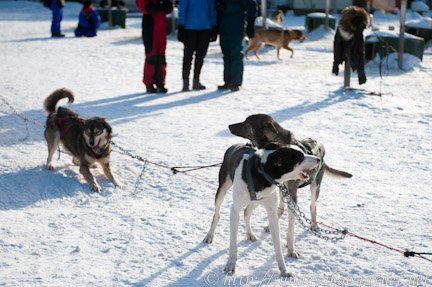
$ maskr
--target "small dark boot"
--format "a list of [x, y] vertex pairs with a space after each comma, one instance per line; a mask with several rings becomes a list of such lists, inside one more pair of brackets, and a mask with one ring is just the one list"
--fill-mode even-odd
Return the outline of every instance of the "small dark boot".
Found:
[[183, 92], [190, 91], [189, 86], [189, 79], [183, 79], [183, 86], [182, 90]]
[[231, 87], [232, 85], [228, 83], [226, 83], [223, 85], [218, 86], [217, 90], [218, 89], [220, 91], [228, 90], [232, 88]]
[[149, 93], [157, 93], [157, 89], [153, 86], [155, 85], [150, 85], [146, 86], [146, 92]]
[[230, 88], [231, 92], [235, 92], [240, 90], [240, 86], [233, 84]]
[[201, 84], [199, 80], [200, 79], [194, 79], [193, 82], [193, 90], [203, 90], [207, 88]]
[[168, 90], [167, 87], [166, 89], [164, 85], [157, 85], [157, 93], [167, 93], [168, 91]]

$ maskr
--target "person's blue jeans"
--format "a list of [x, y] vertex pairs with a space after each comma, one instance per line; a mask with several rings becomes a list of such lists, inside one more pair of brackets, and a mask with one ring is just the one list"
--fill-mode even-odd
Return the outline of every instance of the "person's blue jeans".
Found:
[[52, 12], [52, 18], [51, 31], [52, 35], [56, 35], [61, 34], [61, 31], [60, 24], [62, 20], [63, 10], [63, 8], [57, 6], [57, 2], [56, 0], [52, 0], [51, 8]]

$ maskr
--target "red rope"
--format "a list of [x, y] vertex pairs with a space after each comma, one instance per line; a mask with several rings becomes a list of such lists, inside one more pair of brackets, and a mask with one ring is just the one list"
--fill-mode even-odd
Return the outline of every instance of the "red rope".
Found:
[[[415, 253], [411, 255], [406, 255], [409, 254], [405, 251], [398, 248], [392, 247], [379, 242], [375, 240], [369, 239], [365, 237], [363, 237], [348, 231], [347, 234], [358, 239], [374, 244], [378, 245], [393, 251], [400, 253], [406, 257], [412, 256], [413, 257], [417, 257], [421, 258], [430, 262], [432, 262], [432, 260], [429, 259], [419, 254], [415, 254]], [[321, 222], [318, 223], [322, 225], [324, 225], [323, 226], [337, 230], [337, 228], [327, 225]]]

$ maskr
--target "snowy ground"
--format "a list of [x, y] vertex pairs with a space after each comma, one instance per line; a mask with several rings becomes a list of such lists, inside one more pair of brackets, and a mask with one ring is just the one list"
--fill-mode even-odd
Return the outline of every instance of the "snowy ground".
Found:
[[[260, 62], [253, 57], [246, 63], [243, 89], [236, 93], [216, 92], [216, 85], [222, 84], [222, 57], [218, 43], [212, 43], [203, 69], [202, 82], [209, 88], [201, 92], [181, 93], [182, 45], [170, 37], [168, 43], [168, 95], [147, 95], [141, 82], [143, 57], [139, 18], [128, 19], [127, 29], [102, 30], [95, 39], [72, 38], [80, 5], [67, 3], [62, 24], [65, 39], [50, 39], [50, 12], [37, 2], [0, 1], [0, 94], [22, 115], [43, 124], [45, 117], [42, 104], [46, 96], [58, 87], [68, 87], [76, 93], [76, 102], [71, 108], [83, 116], [105, 116], [113, 126], [117, 144], [135, 154], [167, 166], [209, 164], [220, 162], [226, 147], [244, 141], [229, 134], [226, 126], [254, 113], [268, 113], [299, 138], [312, 137], [324, 143], [327, 151], [326, 163], [354, 174], [351, 180], [324, 179], [318, 206], [318, 220], [339, 227], [346, 227], [352, 232], [398, 248], [432, 252], [431, 196], [432, 136], [432, 50], [427, 50], [422, 63], [408, 62], [409, 70], [398, 72], [392, 60], [380, 79], [377, 63], [368, 63], [366, 71], [369, 80], [362, 89], [386, 93], [381, 97], [342, 89], [343, 77], [331, 75], [333, 34], [313, 32], [304, 43], [292, 43], [296, 55], [291, 59], [286, 51], [282, 52], [283, 61], [277, 61], [273, 48], [263, 48]], [[218, 169], [203, 170], [193, 174], [211, 182], [207, 183], [148, 164], [141, 181], [137, 182], [143, 163], [116, 152], [112, 156], [113, 167], [125, 186], [120, 190], [116, 189], [95, 169], [104, 192], [92, 193], [66, 155], [62, 155], [54, 172], [45, 170], [46, 148], [41, 125], [30, 123], [28, 138], [24, 122], [0, 100], [0, 286], [221, 286], [225, 285], [358, 286], [423, 286], [432, 284], [431, 263], [417, 258], [405, 258], [399, 254], [350, 237], [336, 244], [324, 241], [297, 227], [296, 246], [303, 256], [297, 260], [286, 258], [288, 269], [296, 274], [295, 281], [285, 282], [279, 278], [270, 236], [263, 231], [266, 221], [265, 211], [259, 207], [253, 215], [253, 228], [260, 239], [253, 243], [244, 240], [243, 221], [240, 222], [239, 253], [236, 276], [225, 278], [223, 271], [228, 255], [230, 193], [224, 203], [220, 222], [212, 246], [201, 243], [210, 225]], [[390, 24], [397, 26], [397, 16], [377, 15], [374, 23], [386, 29]], [[304, 17], [287, 16], [288, 26], [302, 28]], [[308, 211], [309, 193], [305, 188], [299, 198], [301, 208]], [[281, 222], [283, 243], [287, 227], [286, 214]], [[351, 85], [359, 89], [355, 73]]]

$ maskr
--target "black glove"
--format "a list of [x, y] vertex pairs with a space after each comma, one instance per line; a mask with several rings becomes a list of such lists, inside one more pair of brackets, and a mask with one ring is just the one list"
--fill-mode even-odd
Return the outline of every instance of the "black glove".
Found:
[[217, 40], [218, 32], [218, 27], [216, 26], [214, 26], [211, 31], [211, 33], [210, 37], [209, 42], [215, 42]]
[[246, 35], [251, 39], [252, 38], [255, 36], [255, 27], [254, 29], [255, 21], [255, 17], [247, 17]]
[[169, 0], [160, 0], [160, 4], [163, 8], [164, 13], [166, 14], [170, 14], [173, 10], [173, 3]]
[[184, 43], [185, 41], [186, 35], [185, 31], [184, 26], [180, 26], [182, 25], [178, 26], [178, 30], [177, 37], [178, 41]]
[[338, 65], [335, 63], [333, 63], [332, 73], [336, 75], [340, 74], [339, 73], [339, 65]]

